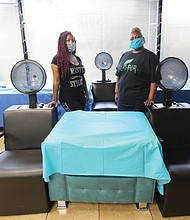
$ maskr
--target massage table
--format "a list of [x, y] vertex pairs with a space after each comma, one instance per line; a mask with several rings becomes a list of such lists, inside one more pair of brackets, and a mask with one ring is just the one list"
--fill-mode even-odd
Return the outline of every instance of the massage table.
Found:
[[43, 177], [45, 182], [48, 182], [50, 201], [58, 201], [58, 207], [66, 207], [66, 202], [84, 202], [107, 203], [137, 203], [139, 208], [146, 208], [148, 203], [153, 203], [155, 187], [157, 187], [160, 193], [163, 194], [163, 186], [171, 180], [162, 158], [162, 147], [149, 122], [143, 112], [100, 112], [74, 111], [64, 113], [64, 114], [41, 145], [43, 164]]

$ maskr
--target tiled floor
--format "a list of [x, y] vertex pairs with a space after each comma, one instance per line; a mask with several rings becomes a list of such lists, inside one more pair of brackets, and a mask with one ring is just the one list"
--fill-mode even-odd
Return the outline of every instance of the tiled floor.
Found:
[[148, 210], [144, 210], [140, 211], [136, 209], [136, 204], [100, 204], [94, 203], [96, 204], [90, 203], [69, 203], [67, 209], [63, 210], [58, 210], [55, 203], [50, 213], [34, 214], [27, 215], [9, 216], [0, 216], [0, 220], [62, 220], [118, 220], [190, 220], [190, 216], [182, 217], [162, 218], [156, 203], [150, 204]]
[[[109, 204], [87, 203], [76, 203], [68, 203], [68, 208], [61, 210], [57, 209], [57, 204], [55, 203], [52, 209], [49, 213], [35, 214], [26, 215], [10, 216], [0, 216], [0, 220], [60, 220], [58, 219], [67, 220], [190, 220], [190, 216], [182, 217], [162, 218], [160, 212], [156, 203], [150, 204], [149, 205], [147, 210], [137, 210], [136, 205], [134, 204]], [[4, 150], [3, 138], [0, 138], [0, 152]]]

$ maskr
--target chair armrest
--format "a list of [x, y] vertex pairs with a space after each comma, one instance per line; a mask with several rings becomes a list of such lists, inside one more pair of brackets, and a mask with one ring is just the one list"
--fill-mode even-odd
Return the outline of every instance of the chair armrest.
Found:
[[5, 135], [4, 131], [0, 131], [0, 138], [4, 136]]
[[160, 143], [163, 143], [164, 141], [161, 137], [157, 136], [158, 139]]

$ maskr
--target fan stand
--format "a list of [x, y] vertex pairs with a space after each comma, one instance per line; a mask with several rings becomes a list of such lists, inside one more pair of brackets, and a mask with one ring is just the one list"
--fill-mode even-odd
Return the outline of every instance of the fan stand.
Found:
[[106, 82], [110, 82], [112, 81], [108, 79], [107, 81], [106, 78], [106, 70], [102, 70], [102, 80], [98, 80], [97, 82], [101, 82], [105, 83]]
[[36, 108], [37, 106], [37, 98], [36, 94], [29, 94], [29, 108]]
[[164, 98], [163, 105], [167, 107], [171, 107], [172, 105], [172, 92], [164, 91]]

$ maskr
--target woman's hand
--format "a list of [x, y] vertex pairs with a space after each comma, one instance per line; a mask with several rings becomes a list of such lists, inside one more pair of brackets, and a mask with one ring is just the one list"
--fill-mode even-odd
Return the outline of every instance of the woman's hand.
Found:
[[118, 102], [118, 98], [119, 94], [118, 83], [119, 78], [117, 76], [116, 80], [115, 89], [115, 99], [116, 105]]
[[48, 108], [53, 107], [58, 107], [58, 102], [57, 101], [53, 101], [47, 104], [47, 106]]
[[145, 105], [146, 106], [150, 106], [154, 104], [154, 103], [153, 99], [147, 99], [147, 101], [146, 99], [144, 103]]
[[115, 102], [118, 103], [118, 93], [115, 93]]
[[88, 94], [86, 94], [86, 103], [89, 104], [90, 103], [90, 99]]

